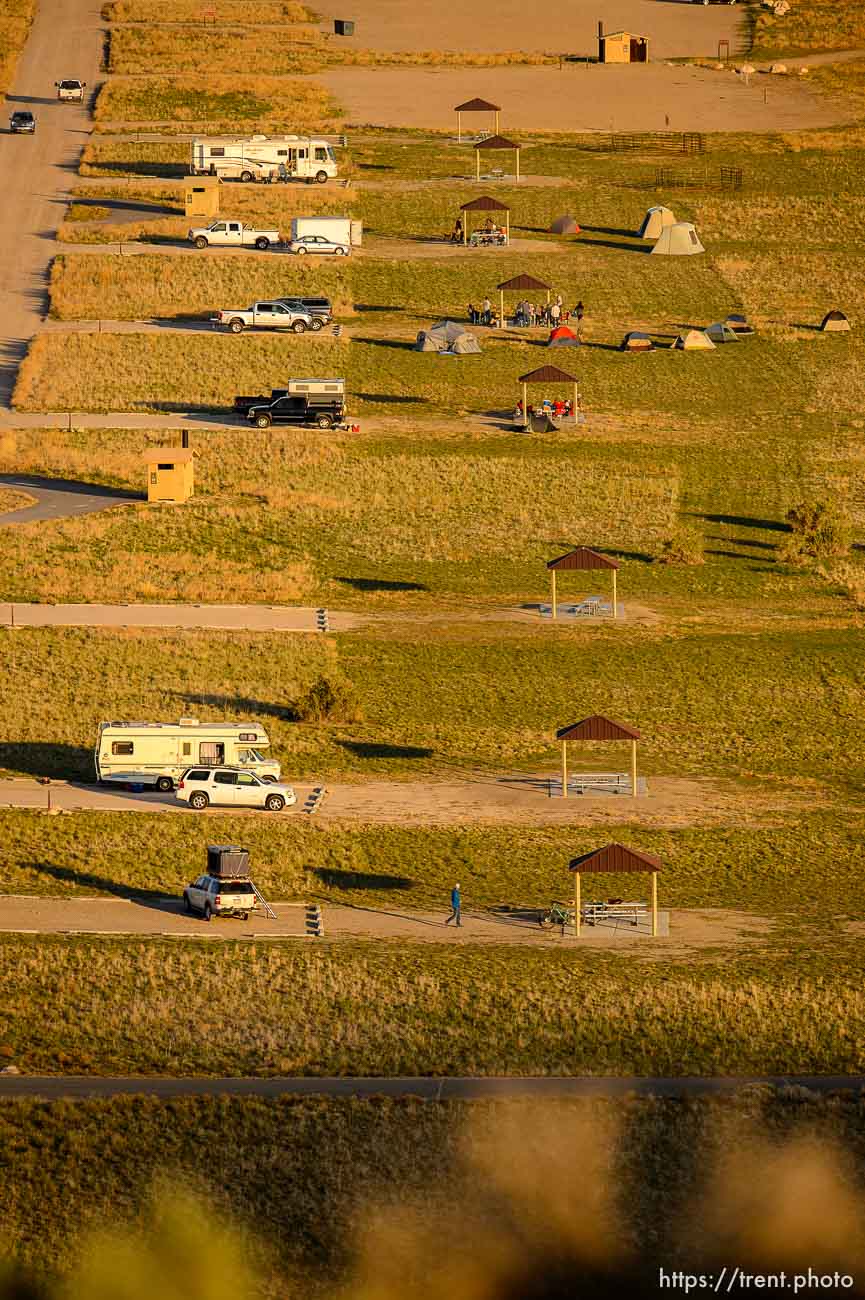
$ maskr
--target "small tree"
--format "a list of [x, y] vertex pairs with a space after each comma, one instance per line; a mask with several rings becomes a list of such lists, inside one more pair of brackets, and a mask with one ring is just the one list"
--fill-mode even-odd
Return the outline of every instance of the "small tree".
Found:
[[303, 692], [294, 704], [293, 714], [298, 721], [309, 722], [335, 721], [340, 722], [354, 722], [362, 720], [362, 713], [356, 701], [354, 690], [350, 682], [340, 675], [330, 676], [321, 673]]
[[831, 501], [801, 502], [787, 512], [786, 519], [792, 534], [778, 549], [778, 559], [787, 563], [803, 566], [813, 561], [840, 558], [849, 552], [852, 536], [850, 521], [842, 507]]

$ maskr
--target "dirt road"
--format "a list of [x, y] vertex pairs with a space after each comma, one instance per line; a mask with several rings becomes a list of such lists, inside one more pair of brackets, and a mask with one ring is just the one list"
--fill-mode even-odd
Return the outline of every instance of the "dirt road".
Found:
[[78, 158], [91, 128], [87, 105], [59, 104], [53, 82], [68, 76], [87, 81], [89, 95], [98, 81], [102, 34], [98, 5], [87, 0], [40, 0], [31, 32], [20, 61], [6, 109], [29, 108], [38, 119], [35, 136], [0, 134], [0, 279], [0, 405], [8, 405], [18, 365], [47, 308], [48, 237], [52, 239], [64, 215], [64, 201], [76, 178]]
[[361, 1098], [411, 1096], [430, 1101], [489, 1099], [518, 1099], [540, 1101], [571, 1098], [643, 1096], [686, 1097], [733, 1094], [744, 1088], [802, 1089], [822, 1095], [839, 1092], [861, 1092], [865, 1087], [865, 1075], [815, 1076], [808, 1075], [766, 1076], [671, 1077], [663, 1078], [623, 1076], [569, 1077], [372, 1077], [174, 1078], [162, 1077], [12, 1076], [0, 1078], [0, 1098], [87, 1099], [132, 1095], [159, 1097], [200, 1096], [242, 1096], [279, 1097], [293, 1095]]
[[[323, 902], [324, 943], [345, 940], [372, 940], [379, 942], [516, 945], [626, 951], [642, 960], [682, 958], [698, 951], [705, 954], [760, 944], [770, 932], [773, 922], [763, 917], [721, 909], [660, 910], [658, 935], [652, 939], [647, 917], [635, 927], [628, 920], [583, 927], [580, 938], [539, 927], [537, 913], [529, 909], [464, 909], [461, 928], [445, 925], [447, 910], [423, 911], [397, 907], [342, 906]], [[226, 918], [208, 923], [196, 915], [186, 915], [179, 897], [115, 898], [52, 898], [0, 895], [0, 933], [117, 936], [152, 936], [227, 941], [269, 940], [313, 942], [304, 938], [305, 918], [302, 904], [271, 902], [278, 919], [254, 915], [248, 921]]]
[[[355, 783], [326, 782], [326, 795], [314, 816], [316, 824], [397, 824], [403, 826], [441, 826], [470, 824], [620, 826], [624, 823], [660, 828], [736, 824], [743, 826], [765, 824], [765, 819], [783, 810], [787, 813], [807, 807], [808, 793], [752, 789], [744, 791], [730, 782], [710, 779], [651, 777], [647, 792], [634, 799], [627, 794], [589, 793], [561, 799], [559, 777], [554, 773], [467, 774], [458, 778], [427, 777], [408, 781], [368, 780]], [[47, 785], [31, 779], [0, 780], [0, 808], [34, 809], [58, 813], [117, 812], [166, 813], [208, 820], [230, 817], [273, 818], [277, 814], [228, 807], [196, 813], [169, 794], [135, 793], [119, 788], [57, 781]], [[314, 786], [292, 782], [298, 797], [297, 809], [277, 815], [282, 819], [307, 819], [301, 810]]]

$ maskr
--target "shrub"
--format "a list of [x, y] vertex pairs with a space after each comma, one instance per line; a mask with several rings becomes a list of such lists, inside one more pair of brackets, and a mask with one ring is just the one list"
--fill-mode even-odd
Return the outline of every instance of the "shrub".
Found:
[[698, 529], [681, 526], [675, 530], [672, 536], [663, 541], [661, 552], [656, 558], [656, 562], [661, 564], [694, 566], [705, 564], [702, 533]]
[[849, 550], [851, 539], [851, 529], [850, 522], [843, 509], [836, 503], [828, 501], [802, 502], [787, 511], [786, 520], [793, 534], [778, 549], [778, 560], [795, 565], [805, 565], [813, 560], [843, 557]]
[[358, 705], [352, 684], [340, 675], [319, 674], [295, 702], [292, 712], [296, 720], [304, 722], [314, 722], [331, 721], [349, 723], [362, 720], [362, 713]]

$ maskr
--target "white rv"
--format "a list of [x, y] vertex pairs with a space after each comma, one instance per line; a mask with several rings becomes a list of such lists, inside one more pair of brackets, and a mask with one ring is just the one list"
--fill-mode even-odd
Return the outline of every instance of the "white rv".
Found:
[[263, 134], [249, 137], [217, 137], [193, 140], [190, 169], [192, 174], [210, 174], [247, 181], [270, 179], [282, 164], [289, 177], [322, 184], [339, 173], [332, 146], [326, 140], [292, 135], [268, 137]]
[[230, 766], [252, 771], [264, 779], [279, 780], [281, 768], [276, 761], [265, 758], [262, 752], [270, 747], [270, 740], [264, 728], [256, 722], [224, 723], [202, 723], [192, 718], [182, 718], [176, 723], [131, 722], [119, 721], [101, 723], [95, 751], [95, 768], [98, 781], [152, 786], [161, 791], [171, 791], [184, 771], [191, 766]]

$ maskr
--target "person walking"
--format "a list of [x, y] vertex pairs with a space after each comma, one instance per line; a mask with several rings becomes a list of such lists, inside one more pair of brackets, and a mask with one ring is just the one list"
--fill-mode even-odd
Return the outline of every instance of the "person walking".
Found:
[[450, 898], [452, 910], [450, 915], [446, 920], [445, 925], [449, 925], [454, 920], [457, 928], [461, 928], [461, 886], [457, 882], [452, 889]]
[[553, 328], [555, 328], [560, 324], [561, 308], [560, 304], [556, 302], [550, 308], [550, 322]]
[[492, 304], [488, 297], [485, 297], [482, 304], [482, 324], [488, 326], [491, 324], [492, 310]]
[[584, 309], [584, 305], [581, 299], [576, 304], [574, 310], [574, 314], [577, 323], [576, 332], [578, 338], [582, 340]]

